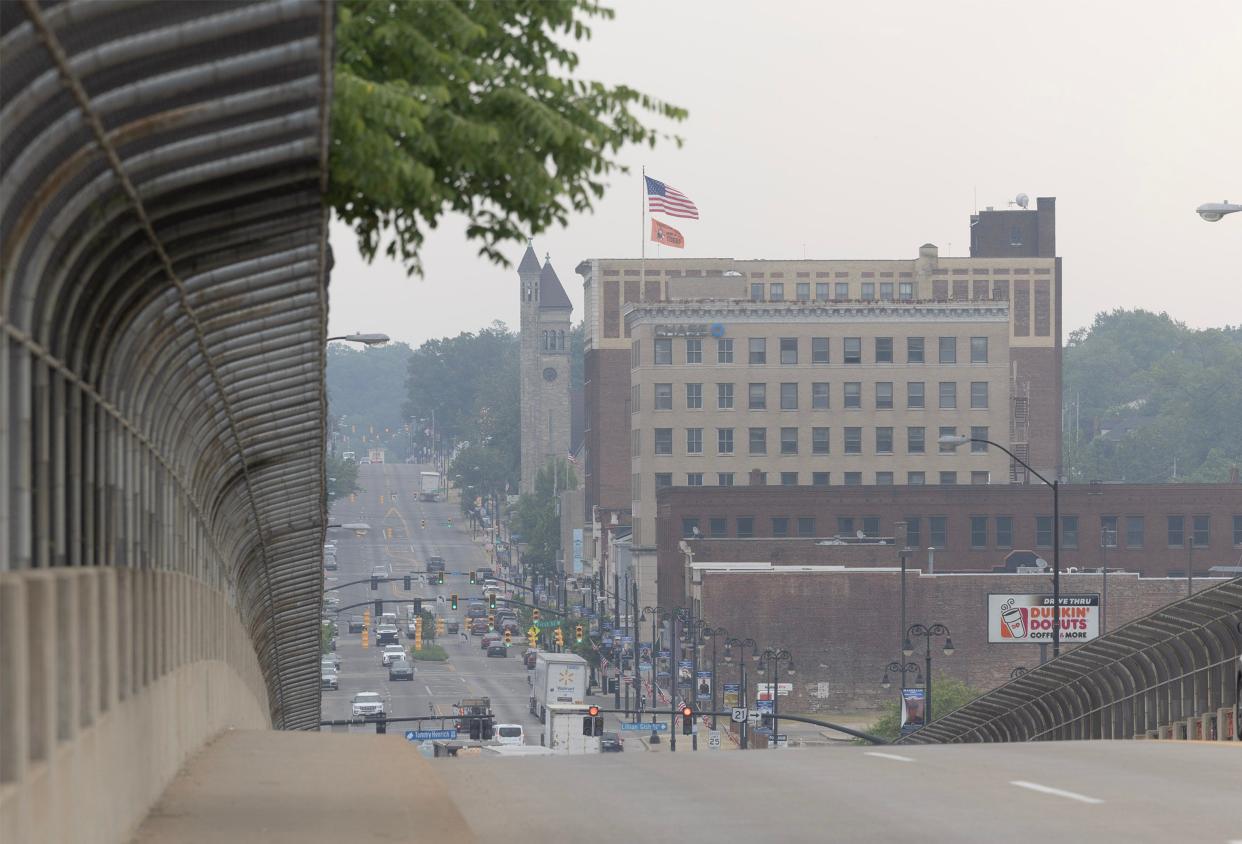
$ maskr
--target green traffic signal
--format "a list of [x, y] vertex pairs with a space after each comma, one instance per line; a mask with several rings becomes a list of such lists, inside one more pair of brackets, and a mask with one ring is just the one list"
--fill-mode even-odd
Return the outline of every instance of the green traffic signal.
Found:
[[451, 609], [455, 611], [458, 609], [458, 594], [451, 594]]

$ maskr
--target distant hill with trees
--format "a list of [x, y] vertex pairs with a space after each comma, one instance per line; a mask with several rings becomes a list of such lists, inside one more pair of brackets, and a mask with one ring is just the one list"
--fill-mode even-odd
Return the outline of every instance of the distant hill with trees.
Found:
[[1167, 316], [1140, 310], [1100, 313], [1090, 327], [1071, 333], [1065, 349], [1063, 375], [1065, 472], [1075, 483], [1095, 480], [1143, 483], [1228, 481], [1231, 468], [1242, 464], [1242, 326], [1193, 330]]
[[404, 385], [412, 349], [403, 343], [390, 343], [383, 346], [358, 348], [346, 343], [333, 343], [328, 345], [326, 382], [328, 392], [330, 421], [337, 439], [338, 451], [351, 450], [356, 451], [382, 446], [388, 449], [390, 459], [403, 459], [410, 453], [410, 435], [404, 426], [410, 421], [402, 415], [405, 396]]

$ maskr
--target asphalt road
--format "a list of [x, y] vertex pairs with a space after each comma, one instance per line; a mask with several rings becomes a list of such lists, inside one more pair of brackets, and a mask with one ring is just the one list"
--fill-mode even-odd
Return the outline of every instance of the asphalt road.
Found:
[[[407, 464], [371, 464], [359, 466], [358, 494], [334, 504], [331, 514], [333, 522], [370, 524], [371, 531], [363, 538], [350, 531], [334, 530], [329, 539], [337, 544], [339, 571], [326, 573], [328, 587], [369, 578], [375, 568], [382, 567], [397, 579], [372, 592], [368, 581], [338, 589], [341, 607], [382, 598], [398, 608], [418, 597], [441, 613], [465, 618], [468, 599], [482, 596], [481, 588], [471, 585], [465, 572], [490, 564], [482, 546], [472, 540], [457, 503], [418, 501], [419, 473], [431, 467]], [[372, 637], [369, 649], [362, 648], [360, 635], [347, 633], [347, 617], [362, 614], [364, 607], [341, 611], [337, 655], [341, 658], [340, 689], [322, 693], [324, 719], [349, 718], [352, 695], [359, 691], [377, 691], [386, 698], [389, 717], [438, 715], [449, 716], [443, 725], [452, 726], [453, 706], [464, 697], [490, 696], [497, 723], [522, 723], [529, 743], [538, 744], [538, 722], [528, 714], [528, 675], [519, 656], [525, 648], [525, 638], [514, 640], [509, 658], [486, 658], [477, 636], [464, 643], [453, 634], [436, 641], [449, 653], [449, 662], [414, 662], [414, 681], [390, 681]], [[404, 591], [401, 575], [425, 567], [427, 558], [435, 554], [446, 559], [445, 585], [437, 586], [415, 577], [411, 591]], [[456, 615], [449, 608], [449, 596], [455, 592], [460, 598]], [[389, 728], [395, 732], [411, 728], [396, 723]], [[356, 726], [349, 731], [374, 731], [373, 727]], [[439, 729], [439, 722], [428, 722], [425, 729]], [[411, 650], [414, 642], [403, 638], [402, 644]], [[385, 604], [385, 611], [405, 612]]]
[[[1242, 843], [1242, 744], [1118, 741], [1012, 744], [713, 752], [639, 753], [504, 760], [484, 759], [436, 760], [435, 772], [451, 794], [488, 794], [487, 811], [470, 813], [463, 800], [458, 804], [479, 841], [511, 836], [514, 829], [541, 841], [609, 841], [972, 842], [1002, 844], [1009, 842], [1208, 842], [1226, 844]], [[557, 783], [562, 787], [503, 788], [515, 778], [526, 783]], [[581, 809], [581, 800], [608, 805], [607, 816]]]

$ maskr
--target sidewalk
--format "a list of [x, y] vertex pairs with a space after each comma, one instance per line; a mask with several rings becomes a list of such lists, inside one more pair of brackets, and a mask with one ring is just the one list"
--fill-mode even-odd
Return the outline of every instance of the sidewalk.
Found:
[[428, 760], [408, 746], [402, 736], [282, 731], [226, 731], [186, 764], [137, 831], [133, 844], [207, 844], [261, 841], [270, 844], [360, 844], [411, 840], [469, 842], [477, 840]]

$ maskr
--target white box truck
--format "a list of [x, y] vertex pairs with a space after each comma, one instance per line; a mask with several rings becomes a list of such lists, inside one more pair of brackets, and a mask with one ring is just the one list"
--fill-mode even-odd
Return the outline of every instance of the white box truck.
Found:
[[601, 739], [597, 736], [584, 735], [583, 720], [588, 717], [588, 707], [584, 705], [561, 705], [551, 704], [548, 708], [540, 744], [551, 750], [554, 754], [563, 755], [597, 754], [601, 752]]
[[584, 705], [589, 667], [586, 660], [575, 654], [538, 652], [531, 685], [530, 712], [544, 723], [547, 709], [554, 705]]
[[438, 491], [440, 487], [440, 476], [438, 472], [430, 471], [424, 471], [420, 473], [420, 500], [425, 501], [436, 501]]

